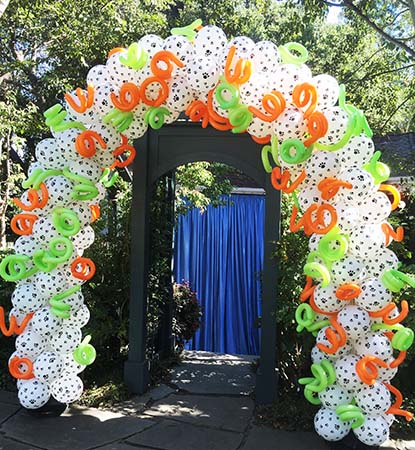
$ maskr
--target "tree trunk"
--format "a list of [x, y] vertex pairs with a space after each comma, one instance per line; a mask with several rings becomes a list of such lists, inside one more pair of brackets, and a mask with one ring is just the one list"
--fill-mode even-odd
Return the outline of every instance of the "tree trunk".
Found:
[[6, 215], [10, 191], [9, 179], [10, 173], [10, 161], [9, 157], [10, 151], [10, 131], [8, 131], [6, 136], [1, 140], [0, 151], [1, 151], [0, 156], [1, 169], [0, 178], [0, 249], [5, 249], [7, 244], [6, 233]]

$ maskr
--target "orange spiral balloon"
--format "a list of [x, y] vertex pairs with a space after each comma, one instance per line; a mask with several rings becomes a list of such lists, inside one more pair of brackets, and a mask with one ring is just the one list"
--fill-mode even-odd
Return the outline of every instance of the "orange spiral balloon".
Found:
[[74, 277], [83, 280], [89, 280], [94, 276], [96, 269], [94, 262], [89, 258], [82, 257], [78, 257], [71, 263], [71, 272]]
[[132, 110], [139, 104], [140, 100], [140, 90], [136, 84], [129, 82], [125, 82], [121, 87], [119, 91], [118, 97], [114, 92], [111, 92], [110, 97], [113, 104], [116, 108], [124, 112], [128, 112]]
[[368, 355], [361, 358], [356, 364], [356, 371], [358, 375], [362, 382], [369, 385], [373, 385], [376, 381], [378, 377], [378, 370], [377, 366], [385, 368], [388, 368], [388, 364], [384, 361], [379, 358], [372, 355]]
[[[167, 84], [165, 80], [161, 78], [153, 76], [154, 77], [149, 77], [145, 79], [142, 83], [140, 87], [140, 97], [145, 104], [151, 106], [160, 106], [167, 98], [169, 93], [169, 89]], [[156, 99], [151, 99], [147, 97], [147, 91], [146, 93], [147, 87], [152, 84], [159, 84], [159, 89], [158, 94]]]
[[74, 99], [71, 94], [67, 93], [63, 96], [71, 108], [75, 111], [81, 114], [83, 113], [93, 105], [94, 97], [94, 87], [88, 83], [87, 89], [87, 93], [86, 97], [83, 90], [79, 87], [76, 89], [75, 94], [77, 100]]
[[135, 149], [132, 145], [126, 144], [122, 144], [113, 151], [112, 153], [116, 158], [126, 153], [128, 153], [128, 157], [123, 161], [121, 161], [117, 160], [112, 163], [110, 167], [110, 171], [117, 167], [122, 168], [126, 167], [132, 163], [136, 155], [136, 153]]
[[[17, 379], [28, 380], [34, 378], [32, 361], [29, 359], [16, 356], [10, 360], [9, 365], [9, 371], [12, 376]], [[26, 373], [23, 373], [19, 367], [22, 364], [26, 365], [28, 369]]]
[[308, 116], [307, 126], [307, 130], [310, 137], [304, 141], [304, 146], [308, 147], [314, 143], [326, 134], [328, 130], [328, 122], [326, 118], [322, 112], [315, 111]]
[[276, 120], [285, 109], [286, 103], [285, 99], [281, 93], [277, 91], [272, 91], [272, 93], [265, 94], [262, 100], [262, 104], [265, 110], [269, 115], [266, 114], [257, 108], [250, 106], [248, 107], [249, 111], [262, 120], [266, 122], [272, 122]]
[[25, 211], [31, 211], [38, 208], [44, 208], [47, 203], [49, 198], [48, 194], [48, 190], [44, 182], [40, 183], [41, 199], [38, 193], [35, 189], [31, 188], [27, 191], [27, 193], [29, 204], [24, 204], [19, 198], [14, 198], [13, 201], [19, 208]]
[[303, 108], [309, 105], [304, 114], [304, 118], [308, 118], [312, 114], [316, 107], [317, 103], [317, 91], [314, 85], [312, 85], [309, 83], [302, 83], [295, 86], [292, 94], [293, 104], [299, 108]]
[[318, 190], [322, 193], [321, 194], [322, 199], [327, 201], [334, 197], [338, 192], [341, 187], [348, 189], [352, 189], [354, 187], [351, 183], [340, 180], [333, 177], [329, 177], [319, 182], [318, 186]]
[[10, 225], [12, 230], [15, 234], [22, 235], [28, 235], [32, 234], [34, 224], [38, 218], [38, 216], [34, 214], [25, 213], [21, 213], [14, 216], [11, 220]]
[[[180, 67], [180, 68], [184, 67], [184, 63], [175, 55], [169, 51], [163, 50], [156, 53], [153, 57], [150, 64], [151, 69], [155, 77], [162, 79], [167, 79], [171, 78], [173, 69], [173, 63]], [[162, 63], [167, 67], [163, 68], [158, 67], [159, 63]]]
[[95, 141], [104, 149], [106, 149], [107, 145], [99, 133], [91, 130], [85, 130], [76, 137], [75, 143], [75, 147], [77, 151], [80, 155], [84, 157], [89, 158], [93, 157], [96, 153], [96, 145]]

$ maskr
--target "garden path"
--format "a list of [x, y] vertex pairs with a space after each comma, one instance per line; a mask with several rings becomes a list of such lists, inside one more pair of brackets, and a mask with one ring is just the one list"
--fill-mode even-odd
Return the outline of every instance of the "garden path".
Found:
[[[143, 396], [137, 396], [108, 410], [89, 408], [72, 407], [60, 417], [35, 417], [19, 407], [15, 394], [0, 392], [0, 450], [150, 450], [287, 450], [328, 450], [329, 446], [312, 432], [290, 432], [258, 426], [254, 421], [254, 403], [250, 395], [255, 383], [254, 375], [251, 369], [252, 357], [213, 354], [205, 352], [186, 352], [183, 362], [172, 370], [171, 379]], [[415, 450], [415, 441], [389, 441], [381, 450]]]

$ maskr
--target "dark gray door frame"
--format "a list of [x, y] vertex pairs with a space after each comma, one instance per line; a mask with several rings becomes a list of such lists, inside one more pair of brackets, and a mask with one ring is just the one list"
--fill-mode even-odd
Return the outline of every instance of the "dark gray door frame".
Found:
[[152, 187], [159, 177], [183, 164], [199, 161], [220, 162], [237, 168], [256, 181], [266, 192], [264, 236], [264, 269], [262, 275], [262, 302], [260, 366], [257, 373], [256, 392], [256, 401], [261, 404], [272, 403], [277, 397], [276, 346], [276, 320], [275, 313], [277, 297], [277, 263], [271, 257], [273, 247], [272, 242], [278, 240], [280, 235], [280, 192], [272, 188], [269, 175], [263, 170], [260, 153], [261, 146], [253, 142], [248, 134], [238, 135], [221, 132], [209, 127], [203, 130], [200, 125], [187, 122], [176, 122], [157, 131], [150, 130], [140, 139], [135, 142], [136, 156], [133, 167], [132, 235], [131, 250], [131, 283], [128, 361], [125, 363], [124, 376], [125, 381], [131, 391], [140, 394], [146, 391], [149, 379], [148, 364], [146, 357], [146, 324], [148, 259], [149, 255], [149, 206]]

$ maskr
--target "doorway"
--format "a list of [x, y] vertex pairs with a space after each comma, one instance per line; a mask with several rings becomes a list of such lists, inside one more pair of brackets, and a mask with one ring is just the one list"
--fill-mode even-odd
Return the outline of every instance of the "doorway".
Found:
[[124, 376], [126, 383], [133, 392], [142, 394], [148, 387], [148, 362], [146, 358], [146, 324], [147, 284], [149, 253], [149, 210], [152, 184], [162, 175], [183, 164], [198, 161], [220, 162], [237, 168], [256, 181], [266, 191], [264, 230], [264, 266], [262, 274], [262, 308], [260, 362], [256, 380], [256, 398], [258, 403], [270, 403], [276, 399], [277, 385], [276, 356], [275, 358], [276, 331], [275, 308], [277, 300], [277, 263], [271, 258], [274, 242], [279, 240], [280, 212], [280, 192], [273, 189], [268, 175], [263, 169], [261, 159], [261, 146], [255, 143], [246, 135], [219, 132], [213, 128], [200, 129], [200, 124], [179, 121], [156, 131], [150, 130], [140, 139], [135, 142], [137, 155], [133, 167], [132, 235], [131, 250], [131, 286], [128, 360], [125, 365]]

